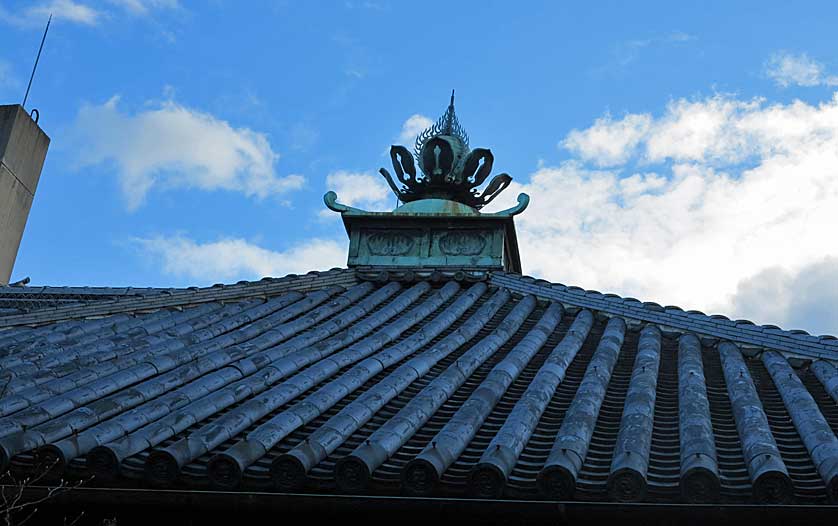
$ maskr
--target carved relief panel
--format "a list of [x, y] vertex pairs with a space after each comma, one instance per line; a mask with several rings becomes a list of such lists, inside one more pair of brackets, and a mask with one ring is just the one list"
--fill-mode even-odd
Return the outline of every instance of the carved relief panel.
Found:
[[413, 234], [395, 231], [394, 232], [376, 232], [372, 233], [366, 238], [368, 251], [371, 255], [382, 256], [401, 256], [408, 255], [418, 242]]
[[488, 244], [487, 239], [492, 233], [473, 230], [452, 230], [444, 233], [438, 237], [438, 244], [440, 252], [448, 256], [475, 256], [483, 254]]

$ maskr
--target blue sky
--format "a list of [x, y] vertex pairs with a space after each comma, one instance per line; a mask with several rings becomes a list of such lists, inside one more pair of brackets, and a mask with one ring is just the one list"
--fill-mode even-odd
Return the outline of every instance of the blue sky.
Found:
[[52, 142], [12, 278], [32, 277], [32, 284], [167, 286], [202, 285], [344, 265], [345, 235], [339, 221], [323, 211], [322, 194], [333, 187], [345, 203], [385, 210], [395, 203], [375, 172], [390, 162], [385, 151], [393, 142], [404, 142], [444, 111], [451, 88], [457, 88], [457, 111], [475, 146], [493, 148], [496, 170], [510, 173], [518, 183], [497, 206], [505, 206], [518, 190], [532, 193], [533, 205], [518, 221], [525, 272], [568, 284], [823, 333], [838, 333], [838, 252], [833, 231], [838, 220], [838, 52], [834, 38], [835, 3], [704, 2], [694, 6], [660, 2], [565, 3], [342, 1], [33, 0], [0, 2], [0, 102], [20, 101], [48, 12], [55, 15], [28, 106], [35, 107]]

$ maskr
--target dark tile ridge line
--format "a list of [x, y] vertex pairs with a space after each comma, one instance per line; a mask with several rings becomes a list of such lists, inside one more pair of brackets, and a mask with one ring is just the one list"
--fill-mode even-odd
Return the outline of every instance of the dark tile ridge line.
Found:
[[143, 296], [157, 294], [164, 294], [172, 292], [187, 290], [187, 287], [135, 287], [123, 286], [119, 287], [103, 286], [51, 286], [47, 285], [39, 286], [0, 286], [0, 297], [7, 299], [25, 298], [31, 296], [45, 297], [59, 299], [66, 297], [88, 296], [93, 298], [97, 297], [126, 296]]
[[611, 294], [606, 295], [596, 291], [587, 291], [578, 287], [571, 287], [531, 277], [501, 272], [491, 272], [489, 279], [490, 284], [506, 287], [515, 292], [534, 295], [547, 299], [557, 300], [569, 305], [596, 310], [604, 313], [656, 324], [681, 332], [688, 332], [761, 348], [775, 349], [806, 358], [838, 361], [838, 339], [830, 335], [814, 336], [802, 331], [789, 331], [770, 326], [758, 326], [747, 320], [731, 320], [723, 316], [703, 314], [697, 311], [686, 311], [674, 306], [663, 307], [653, 302], [643, 303], [633, 298], [624, 298]]
[[333, 284], [347, 284], [358, 280], [353, 269], [332, 269], [327, 271], [313, 271], [303, 275], [290, 274], [280, 278], [265, 278], [259, 281], [241, 282], [231, 285], [220, 284], [202, 288], [177, 289], [170, 293], [162, 292], [158, 294], [125, 297], [110, 301], [102, 301], [91, 304], [64, 305], [50, 308], [45, 308], [29, 313], [0, 316], [0, 328], [20, 325], [39, 324], [82, 317], [99, 316], [139, 310], [178, 307], [214, 301], [232, 300], [263, 295], [272, 295], [287, 291], [298, 290], [304, 291]]

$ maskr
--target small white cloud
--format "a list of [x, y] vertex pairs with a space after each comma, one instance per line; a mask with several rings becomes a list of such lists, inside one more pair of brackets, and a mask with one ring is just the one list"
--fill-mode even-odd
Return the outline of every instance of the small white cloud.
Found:
[[96, 25], [104, 15], [104, 13], [85, 4], [71, 0], [52, 0], [27, 7], [21, 13], [7, 16], [12, 22], [21, 25], [35, 25], [44, 24], [49, 16], [53, 15], [53, 20], [60, 20], [85, 25]]
[[407, 119], [403, 124], [401, 131], [398, 137], [398, 144], [404, 145], [410, 149], [412, 148], [418, 135], [433, 124], [433, 121], [429, 118], [420, 114], [414, 114]]
[[368, 210], [386, 210], [393, 207], [388, 207], [388, 199], [391, 195], [391, 191], [381, 176], [368, 173], [361, 173], [339, 170], [328, 175], [326, 179], [326, 187], [336, 192], [341, 203]]
[[[339, 170], [329, 174], [326, 179], [326, 188], [336, 193], [340, 203], [365, 210], [372, 211], [389, 211], [395, 206], [395, 200], [390, 189], [380, 175], [363, 172], [354, 172]], [[339, 215], [330, 210], [324, 208], [319, 210], [319, 217], [324, 220], [337, 219]]]
[[292, 273], [299, 273], [345, 266], [346, 260], [346, 248], [344, 243], [326, 239], [311, 239], [282, 251], [269, 250], [239, 238], [222, 239], [214, 242], [200, 243], [183, 236], [140, 238], [132, 240], [143, 254], [162, 265], [163, 272], [176, 276], [184, 277], [206, 283], [247, 279], [258, 279], [266, 276], [279, 277]]
[[632, 155], [633, 151], [649, 129], [652, 116], [646, 115], [630, 114], [619, 120], [614, 121], [609, 114], [596, 120], [594, 125], [582, 131], [578, 130], [572, 130], [561, 144], [563, 146], [583, 159], [593, 162], [599, 166], [611, 166], [623, 163]]
[[[0, 5], [0, 20], [15, 25], [25, 27], [43, 27], [48, 17], [52, 15], [53, 21], [60, 21], [90, 26], [99, 25], [102, 21], [113, 18], [114, 10], [106, 8], [93, 7], [90, 3], [76, 0], [43, 0], [39, 2], [32, 2], [26, 8], [9, 11]], [[169, 9], [182, 9], [179, 0], [107, 0], [107, 3], [133, 16], [148, 16], [154, 11]]]
[[180, 7], [179, 0], [107, 0], [112, 4], [117, 6], [134, 15], [148, 15], [151, 11], [161, 9], [175, 9]]
[[274, 166], [278, 157], [264, 134], [245, 128], [234, 128], [227, 122], [205, 113], [169, 101], [131, 115], [118, 110], [118, 96], [101, 105], [85, 105], [80, 109], [73, 128], [73, 137], [78, 145], [79, 165], [84, 166], [113, 162], [129, 211], [140, 206], [152, 188], [197, 188], [203, 190], [227, 190], [241, 192], [248, 196], [262, 198], [301, 188], [305, 179], [300, 175], [277, 176]]
[[832, 86], [838, 84], [838, 77], [831, 75], [827, 75], [823, 64], [811, 58], [805, 53], [796, 54], [786, 51], [780, 51], [771, 55], [765, 65], [765, 73], [781, 87], [786, 87], [794, 85], [810, 87], [820, 85], [827, 85]]

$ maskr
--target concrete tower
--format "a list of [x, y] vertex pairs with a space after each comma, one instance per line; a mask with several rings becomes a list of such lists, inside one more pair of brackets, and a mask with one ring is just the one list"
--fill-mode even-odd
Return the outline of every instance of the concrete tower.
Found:
[[0, 284], [8, 284], [28, 216], [40, 176], [50, 139], [20, 105], [0, 105]]

